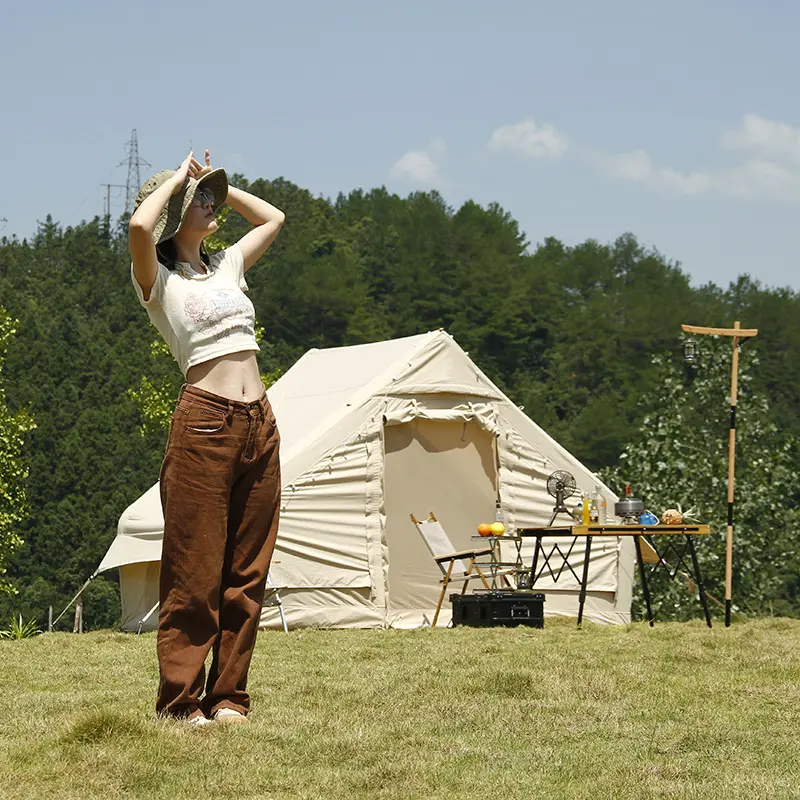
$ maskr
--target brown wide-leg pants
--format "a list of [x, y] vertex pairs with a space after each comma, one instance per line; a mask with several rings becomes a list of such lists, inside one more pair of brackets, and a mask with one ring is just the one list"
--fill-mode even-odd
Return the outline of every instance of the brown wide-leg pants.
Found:
[[[256, 639], [267, 574], [277, 535], [280, 495], [279, 432], [266, 394], [252, 403], [236, 402], [187, 384], [182, 387], [171, 425], [160, 477], [160, 488], [164, 522], [157, 645], [160, 679], [156, 708], [158, 714], [185, 717], [200, 709], [209, 716], [224, 706], [247, 714], [251, 701], [246, 691], [248, 671]], [[205, 659], [213, 648], [212, 662], [205, 681]], [[205, 696], [200, 697], [205, 682]]]

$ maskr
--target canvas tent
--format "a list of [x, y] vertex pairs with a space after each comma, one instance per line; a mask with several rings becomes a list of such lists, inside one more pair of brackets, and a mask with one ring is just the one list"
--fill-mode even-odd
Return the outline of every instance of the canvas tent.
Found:
[[[572, 472], [581, 490], [591, 492], [599, 480], [507, 398], [445, 331], [356, 346], [307, 351], [268, 391], [280, 429], [283, 490], [280, 526], [271, 578], [280, 587], [289, 626], [362, 627], [412, 627], [430, 623], [439, 590], [437, 569], [408, 515], [423, 517], [434, 510], [457, 549], [472, 547], [478, 522], [491, 521], [498, 492], [506, 522], [518, 527], [547, 524], [554, 502], [545, 487], [547, 475], [558, 468]], [[134, 630], [157, 601], [162, 517], [157, 483], [122, 513], [116, 537], [96, 572], [119, 567], [124, 630]], [[596, 538], [590, 562], [586, 618], [600, 622], [629, 623], [635, 557], [630, 538]], [[576, 615], [578, 586], [567, 574], [543, 584], [546, 615]], [[276, 608], [264, 607], [261, 627], [276, 627], [281, 623]], [[583, 547], [577, 547], [573, 562], [576, 572], [583, 561]], [[144, 631], [156, 627], [156, 613], [143, 626]], [[446, 602], [439, 624], [447, 623], [450, 611]], [[533, 545], [529, 539], [523, 553], [529, 561]], [[616, 497], [604, 487], [610, 509]]]

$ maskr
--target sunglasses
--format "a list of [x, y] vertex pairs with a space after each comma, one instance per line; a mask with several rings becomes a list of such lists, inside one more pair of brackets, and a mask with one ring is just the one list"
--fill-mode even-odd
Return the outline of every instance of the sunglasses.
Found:
[[201, 188], [196, 193], [191, 203], [192, 207], [210, 205], [213, 207], [215, 204], [215, 195], [209, 188]]

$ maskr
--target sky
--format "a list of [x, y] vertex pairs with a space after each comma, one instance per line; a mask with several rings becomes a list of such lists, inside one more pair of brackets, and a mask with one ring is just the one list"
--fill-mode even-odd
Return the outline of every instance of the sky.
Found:
[[[517, 220], [533, 247], [551, 235], [572, 246], [591, 238], [610, 243], [626, 231], [682, 268], [695, 286], [711, 282], [724, 287], [745, 273], [766, 285], [800, 290], [796, 256], [800, 242], [800, 109], [798, 102], [800, 3], [769, 0], [756, 4], [703, 0], [665, 2], [597, 0], [403, 0], [311, 0], [277, 3], [270, 0], [93, 2], [5, 3], [0, 16], [0, 99], [0, 236], [29, 237], [48, 213], [65, 226], [103, 214], [107, 184], [127, 183], [127, 144], [137, 131], [141, 182], [158, 169], [176, 167], [190, 149], [210, 148], [213, 164], [253, 179], [282, 177], [324, 198], [381, 185], [401, 195], [436, 188], [453, 209], [470, 199], [484, 205], [497, 202]], [[116, 217], [124, 210], [125, 190], [113, 188], [111, 210]]]

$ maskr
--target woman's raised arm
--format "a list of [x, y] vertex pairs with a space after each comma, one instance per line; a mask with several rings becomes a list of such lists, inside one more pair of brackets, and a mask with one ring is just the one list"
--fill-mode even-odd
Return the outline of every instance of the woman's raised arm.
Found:
[[227, 199], [227, 203], [255, 227], [241, 238], [238, 243], [244, 258], [244, 271], [250, 268], [266, 251], [272, 243], [283, 225], [285, 220], [285, 214], [277, 208], [266, 201], [236, 187], [229, 187]]
[[175, 174], [145, 198], [134, 212], [129, 222], [129, 248], [133, 264], [134, 275], [142, 290], [145, 301], [147, 301], [158, 272], [157, 254], [153, 240], [153, 233], [160, 214], [173, 194], [180, 190], [188, 176], [194, 153], [190, 152]]

